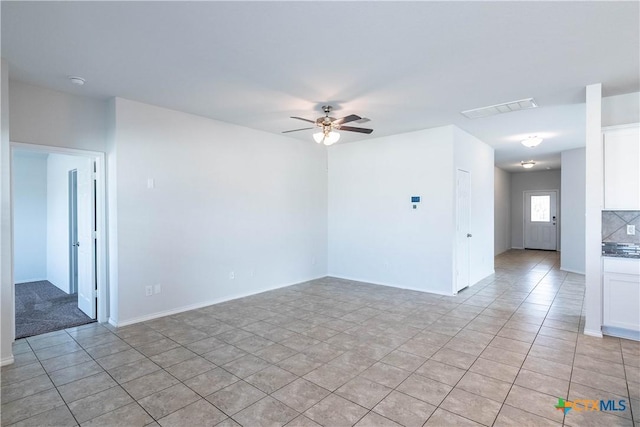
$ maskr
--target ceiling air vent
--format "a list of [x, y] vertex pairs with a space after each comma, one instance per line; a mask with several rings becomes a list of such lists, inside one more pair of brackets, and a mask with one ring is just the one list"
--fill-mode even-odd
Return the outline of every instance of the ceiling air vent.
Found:
[[537, 108], [538, 106], [533, 98], [529, 98], [520, 100], [508, 102], [480, 108], [463, 111], [460, 113], [468, 118], [472, 119], [479, 118], [526, 109]]

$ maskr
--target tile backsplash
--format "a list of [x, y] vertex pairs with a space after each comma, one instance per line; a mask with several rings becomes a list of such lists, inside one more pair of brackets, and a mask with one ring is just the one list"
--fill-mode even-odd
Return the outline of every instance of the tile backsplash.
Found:
[[[602, 243], [623, 243], [640, 244], [640, 211], [602, 211]], [[627, 235], [627, 225], [635, 225], [636, 231], [636, 235]]]

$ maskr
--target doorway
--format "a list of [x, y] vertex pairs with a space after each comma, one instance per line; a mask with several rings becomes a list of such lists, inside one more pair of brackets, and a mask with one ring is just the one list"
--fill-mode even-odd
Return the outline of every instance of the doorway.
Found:
[[470, 231], [470, 172], [458, 169], [456, 175], [456, 254], [454, 294], [470, 285], [470, 239], [472, 235]]
[[[103, 238], [105, 222], [105, 183], [104, 154], [77, 150], [18, 143], [11, 143], [12, 155], [12, 203], [14, 246], [13, 257], [14, 263], [13, 274], [15, 286], [14, 301], [14, 337], [31, 336], [95, 321], [107, 321], [107, 300], [98, 296], [106, 294], [106, 245]], [[46, 191], [44, 204], [45, 228], [43, 239], [46, 243], [43, 267], [36, 276], [37, 280], [21, 281], [21, 272], [16, 266], [21, 258], [28, 259], [29, 252], [19, 254], [20, 223], [26, 221], [24, 211], [19, 209], [21, 195], [16, 180], [17, 168], [16, 153], [37, 153], [45, 158]], [[18, 323], [26, 319], [33, 320], [39, 317], [43, 324], [35, 326], [35, 322], [18, 332]], [[35, 316], [24, 316], [24, 308], [30, 309]], [[18, 292], [19, 285], [24, 292]]]
[[551, 250], [553, 251], [557, 250], [558, 243], [557, 226], [558, 222], [557, 203], [557, 190], [550, 190], [546, 191], [524, 191], [524, 245], [525, 249]]

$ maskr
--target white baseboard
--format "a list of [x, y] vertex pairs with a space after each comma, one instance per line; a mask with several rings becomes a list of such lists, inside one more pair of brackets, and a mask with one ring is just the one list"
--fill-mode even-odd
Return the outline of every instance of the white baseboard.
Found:
[[517, 247], [513, 246], [512, 248], [511, 246], [511, 249], [522, 250], [526, 249], [523, 247]]
[[340, 275], [330, 274], [326, 277], [332, 278], [336, 278], [340, 279], [356, 281], [366, 283], [377, 285], [409, 290], [435, 294], [440, 295], [448, 296], [452, 296], [454, 293], [448, 293], [435, 290], [431, 290], [421, 289], [394, 284], [382, 282], [375, 282], [368, 279], [365, 279], [353, 277], [342, 276]]
[[45, 281], [48, 279], [44, 278], [35, 278], [33, 279], [20, 279], [20, 280], [15, 282], [16, 285], [21, 284], [29, 283], [34, 282]]
[[640, 331], [636, 331], [623, 328], [613, 327], [609, 327], [603, 326], [603, 334], [612, 336], [626, 339], [636, 341], [640, 341]]
[[0, 360], [0, 366], [6, 366], [14, 363], [15, 361], [13, 354], [12, 356], [4, 358]]
[[585, 335], [602, 338], [603, 336], [602, 331], [600, 330], [589, 330], [585, 329], [584, 331], [584, 335]]
[[585, 271], [580, 271], [563, 267], [561, 265], [560, 269], [561, 271], [565, 271], [566, 272], [578, 274], [585, 275]]
[[194, 304], [154, 313], [121, 321], [111, 318], [109, 318], [108, 323], [115, 327], [123, 327], [151, 320], [180, 313], [205, 307], [233, 300], [258, 294], [265, 292], [282, 288], [313, 280], [316, 280], [327, 276], [322, 276], [308, 279], [301, 282], [279, 285], [262, 289], [258, 291], [232, 295]]

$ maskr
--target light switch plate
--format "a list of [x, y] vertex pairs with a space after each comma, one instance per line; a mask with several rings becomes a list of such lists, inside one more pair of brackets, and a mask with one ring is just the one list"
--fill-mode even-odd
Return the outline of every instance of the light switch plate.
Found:
[[627, 235], [635, 235], [635, 225], [627, 225], [626, 227]]

